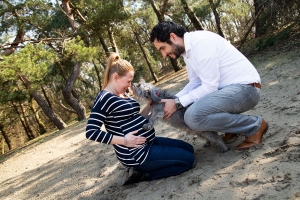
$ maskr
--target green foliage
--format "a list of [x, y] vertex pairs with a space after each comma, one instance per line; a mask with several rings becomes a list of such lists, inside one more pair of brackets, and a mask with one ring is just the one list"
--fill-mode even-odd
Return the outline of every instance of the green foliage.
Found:
[[261, 38], [257, 41], [256, 46], [256, 47], [258, 50], [262, 50], [268, 47], [269, 46], [273, 46], [275, 43], [275, 37], [273, 36], [271, 36], [265, 40]]
[[262, 50], [268, 47], [270, 47], [276, 44], [276, 42], [286, 40], [290, 37], [290, 34], [294, 25], [294, 24], [286, 28], [281, 31], [280, 31], [276, 34], [271, 35], [266, 38], [267, 39], [260, 38], [256, 43], [256, 45], [255, 45], [258, 50]]
[[36, 45], [29, 44], [25, 46], [25, 48], [9, 56], [5, 57], [3, 62], [1, 63], [3, 67], [0, 73], [1, 79], [6, 80], [15, 80], [18, 75], [23, 75], [27, 76], [30, 81], [40, 81], [43, 79], [47, 72], [49, 65], [53, 64], [56, 58], [57, 58], [54, 52], [50, 49], [45, 48], [42, 44]]
[[275, 31], [280, 30], [283, 26], [292, 22], [296, 22], [299, 21], [299, 15], [300, 5], [299, 1], [294, 1], [288, 0], [290, 1], [273, 0], [275, 1], [258, 1], [258, 3], [259, 9], [261, 13], [257, 20], [256, 25], [258, 25], [257, 28], [256, 33], [257, 31], [257, 36], [261, 36], [272, 33]]
[[17, 30], [20, 29], [24, 30], [25, 32], [29, 31], [33, 32], [30, 34], [35, 34], [48, 23], [51, 19], [51, 14], [54, 9], [53, 5], [47, 0], [28, 0], [24, 1], [6, 1], [2, 2], [2, 7], [0, 7], [0, 17], [2, 18], [0, 26], [0, 33], [4, 33], [4, 32], [12, 34]]
[[74, 57], [79, 62], [85, 62], [89, 61], [96, 56], [96, 48], [90, 47], [85, 47], [84, 42], [80, 39], [79, 35], [78, 37], [67, 42], [66, 41], [65, 48], [65, 52], [66, 56]]
[[2, 104], [6, 104], [11, 101], [22, 101], [26, 100], [28, 96], [27, 95], [27, 94], [23, 92], [25, 91], [15, 90], [17, 89], [10, 90], [6, 90], [2, 88], [1, 87], [0, 96], [0, 103]]
[[292, 26], [289, 27], [279, 32], [277, 35], [278, 40], [282, 41], [283, 40], [289, 39], [292, 27]]
[[199, 3], [195, 4], [193, 10], [198, 18], [199, 19], [202, 21], [204, 21], [212, 17], [212, 15], [209, 3], [208, 1], [199, 1]]
[[88, 0], [86, 1], [75, 1], [77, 5], [80, 9], [82, 13], [88, 20], [87, 24], [98, 30], [102, 29], [104, 24], [105, 25], [112, 24], [116, 24], [123, 21], [124, 20], [129, 17], [128, 14], [124, 8], [122, 1], [118, 1], [104, 0], [100, 1], [96, 0]]

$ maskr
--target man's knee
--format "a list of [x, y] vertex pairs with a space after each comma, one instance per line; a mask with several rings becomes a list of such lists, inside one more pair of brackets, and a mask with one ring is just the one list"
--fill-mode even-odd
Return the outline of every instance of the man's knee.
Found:
[[187, 125], [190, 123], [188, 122], [192, 120], [192, 114], [188, 108], [184, 114], [184, 120]]
[[205, 118], [204, 116], [199, 118], [198, 120], [198, 116], [197, 118], [196, 114], [193, 109], [189, 109], [185, 112], [184, 116], [184, 120], [188, 127], [192, 129], [192, 130], [201, 131], [205, 131], [205, 128], [200, 125], [204, 123], [201, 121]]

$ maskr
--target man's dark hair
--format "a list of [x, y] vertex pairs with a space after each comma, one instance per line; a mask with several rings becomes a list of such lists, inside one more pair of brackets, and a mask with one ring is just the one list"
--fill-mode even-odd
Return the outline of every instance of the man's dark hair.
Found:
[[151, 32], [150, 37], [151, 42], [154, 42], [155, 38], [158, 42], [166, 42], [169, 44], [173, 43], [170, 40], [170, 33], [173, 33], [177, 35], [178, 36], [183, 38], [184, 33], [188, 32], [187, 31], [184, 27], [180, 25], [170, 21], [163, 21], [154, 26]]

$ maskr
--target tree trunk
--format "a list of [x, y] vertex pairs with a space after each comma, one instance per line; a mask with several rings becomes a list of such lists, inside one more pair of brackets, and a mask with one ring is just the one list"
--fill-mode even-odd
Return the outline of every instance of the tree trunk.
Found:
[[77, 15], [78, 17], [79, 15], [79, 18], [83, 21], [81, 22], [86, 23], [86, 20], [81, 13], [72, 3], [73, 2], [69, 2], [70, 7], [74, 10]]
[[77, 114], [75, 110], [74, 112], [74, 110], [67, 107], [62, 103], [62, 101], [58, 102], [57, 102], [63, 109], [71, 113]]
[[246, 33], [245, 33], [243, 37], [240, 41], [240, 43], [238, 47], [236, 48], [240, 50], [242, 46], [245, 42], [252, 29], [255, 24], [255, 23], [259, 17], [259, 16], [261, 13], [261, 12], [260, 10], [254, 18]]
[[[161, 22], [165, 20], [164, 15], [165, 10], [166, 12], [166, 8], [167, 6], [168, 0], [165, 0], [162, 7], [162, 10], [160, 11], [155, 4], [154, 0], [150, 0], [151, 5], [157, 17], [159, 22]], [[179, 62], [175, 59], [170, 58], [170, 61], [172, 65], [175, 72], [180, 71], [178, 70], [182, 69], [182, 67]]]
[[72, 10], [70, 6], [70, 1], [68, 0], [62, 0], [62, 3], [64, 11], [67, 16], [69, 22], [71, 26], [74, 31], [76, 30], [76, 23], [74, 19], [74, 17], [72, 13]]
[[[6, 143], [10, 151], [12, 149], [12, 145], [7, 133], [4, 129], [4, 128], [3, 124], [0, 124], [0, 130], [4, 138], [4, 140]], [[2, 148], [2, 153], [4, 153], [4, 145], [2, 146], [3, 150]]]
[[17, 106], [11, 101], [11, 103], [15, 111], [19, 117], [20, 121], [22, 125], [29, 140], [30, 140], [34, 139], [34, 135], [33, 137], [29, 130], [23, 117], [22, 117], [20, 112], [19, 111]]
[[48, 97], [44, 88], [42, 84], [41, 86], [42, 92], [50, 108], [52, 109], [52, 105], [49, 98]]
[[170, 63], [171, 61], [174, 71], [176, 72], [182, 69], [183, 68], [180, 64], [177, 59], [174, 59], [170, 58]]
[[94, 69], [95, 69], [98, 80], [100, 91], [102, 88], [102, 83], [100, 75], [100, 72], [96, 65], [95, 61], [94, 60], [93, 58]]
[[22, 103], [20, 102], [19, 101], [19, 105], [21, 109], [21, 110], [24, 120], [26, 127], [28, 131], [31, 136], [32, 140], [33, 139], [36, 137], [30, 125], [27, 114], [26, 115], [26, 111]]
[[[80, 65], [76, 60], [74, 65], [72, 74], [71, 75], [67, 80], [67, 82], [65, 87], [62, 91], [65, 101], [76, 111], [78, 118], [79, 121], [86, 119], [85, 113], [85, 109], [83, 105], [80, 102], [79, 96], [77, 96], [77, 95], [73, 89], [72, 89], [75, 82], [79, 75], [80, 71]], [[62, 0], [65, 12], [66, 12], [68, 19], [71, 25], [73, 30], [76, 30], [76, 23], [74, 19], [74, 17], [71, 11], [70, 4], [71, 4], [69, 0]]]
[[72, 88], [75, 82], [79, 75], [80, 71], [80, 63], [75, 60], [75, 65], [74, 65], [72, 73], [68, 79], [66, 84], [63, 90], [62, 91], [64, 98], [64, 99], [76, 112], [78, 116], [78, 120], [80, 121], [84, 119], [86, 119], [86, 113], [85, 108], [81, 103], [80, 101], [75, 98], [74, 97], [72, 94]]
[[1, 144], [2, 154], [6, 153], [5, 152], [5, 140], [1, 138], [0, 142], [1, 140]]
[[30, 85], [30, 83], [26, 77], [21, 75], [18, 75], [19, 78], [23, 83], [25, 87], [29, 92], [29, 93], [35, 100], [41, 108], [47, 117], [53, 122], [56, 127], [60, 130], [64, 129], [67, 126], [61, 118], [50, 108], [48, 104], [37, 91], [35, 91], [31, 90]]
[[[42, 121], [39, 116], [39, 114], [37, 110], [34, 105], [33, 98], [34, 97], [30, 96], [30, 100], [29, 105], [35, 116], [35, 118], [38, 124], [39, 130], [40, 135], [41, 135], [47, 132], [46, 127]], [[49, 105], [49, 102], [48, 103]]]
[[[60, 63], [57, 63], [56, 65], [59, 69], [61, 72], [61, 74], [64, 80], [67, 81], [67, 77], [66, 77], [63, 69]], [[79, 96], [75, 90], [73, 88], [72, 90], [72, 94], [79, 102]], [[47, 100], [47, 95], [45, 95], [47, 93], [44, 93], [45, 97]]]
[[[159, 10], [155, 4], [154, 0], [150, 0], [151, 5], [157, 17], [159, 22], [161, 22], [165, 20], [164, 13]], [[167, 5], [168, 1], [166, 0], [164, 1], [164, 5], [166, 5]], [[162, 6], [164, 7], [166, 6]]]
[[105, 52], [107, 57], [109, 56], [109, 50], [104, 39], [101, 35], [99, 35], [99, 39], [102, 46]]
[[47, 103], [38, 92], [34, 91], [31, 91], [30, 93], [41, 108], [45, 114], [54, 124], [59, 130], [61, 130], [67, 127], [67, 126], [61, 118], [47, 105]]
[[146, 53], [143, 47], [138, 34], [136, 31], [133, 31], [133, 32], [135, 36], [139, 46], [142, 52], [148, 66], [154, 81], [155, 81], [156, 84], [158, 81], [158, 79], [154, 72], [150, 62]]
[[224, 38], [224, 36], [221, 26], [220, 18], [219, 13], [218, 13], [215, 5], [213, 1], [214, 0], [209, 0], [210, 6], [213, 12], [216, 22], [216, 23], [218, 34]]
[[111, 27], [109, 25], [107, 29], [108, 29], [108, 31], [109, 39], [112, 46], [113, 52], [114, 52], [118, 53], [118, 49], [115, 41], [113, 32]]
[[14, 41], [13, 42], [9, 49], [7, 49], [2, 53], [1, 54], [5, 56], [7, 56], [11, 55], [15, 51], [19, 44], [20, 43], [22, 42], [24, 37], [25, 33], [23, 29], [19, 29]]
[[[257, 16], [258, 17], [261, 12], [263, 9], [263, 2], [260, 0], [254, 0], [254, 8], [255, 16]], [[262, 28], [263, 22], [261, 22], [258, 18], [256, 19], [255, 24], [255, 38], [256, 38], [262, 35], [261, 26]]]
[[188, 5], [186, 1], [185, 0], [181, 0], [181, 2], [185, 12], [191, 21], [196, 30], [203, 30], [203, 27], [202, 27], [200, 22], [195, 14]]
[[245, 34], [244, 35], [242, 39], [241, 39], [239, 43], [240, 43], [238, 47], [236, 48], [239, 50], [240, 50], [242, 46], [245, 42], [248, 36], [251, 31], [253, 26], [254, 26], [255, 22], [254, 20], [252, 23]]

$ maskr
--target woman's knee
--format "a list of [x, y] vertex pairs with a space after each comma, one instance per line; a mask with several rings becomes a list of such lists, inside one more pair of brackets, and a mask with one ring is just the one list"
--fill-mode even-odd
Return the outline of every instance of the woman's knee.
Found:
[[183, 168], [185, 172], [186, 171], [189, 170], [193, 168], [194, 168], [196, 160], [194, 154], [186, 154], [186, 157], [184, 159], [178, 160], [177, 161], [176, 165], [175, 162], [173, 166], [177, 166], [179, 168]]
[[194, 164], [195, 160], [194, 150], [192, 146], [192, 145], [188, 144], [191, 146], [193, 152], [188, 151], [190, 150], [184, 149], [177, 149], [175, 152], [175, 148], [173, 152], [176, 153], [176, 157], [170, 158], [171, 160], [171, 164], [174, 160], [174, 163], [170, 166], [174, 165], [175, 166], [184, 166], [186, 169], [187, 170], [191, 169]]
[[190, 161], [190, 168], [188, 169], [191, 169], [195, 167], [196, 163], [196, 159], [194, 155], [193, 156]]

